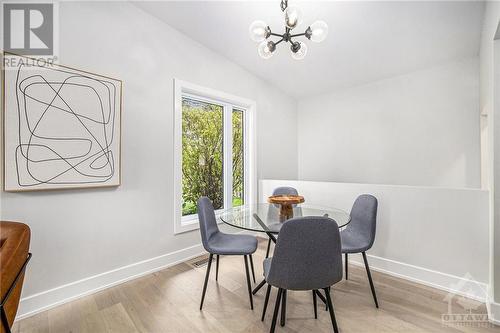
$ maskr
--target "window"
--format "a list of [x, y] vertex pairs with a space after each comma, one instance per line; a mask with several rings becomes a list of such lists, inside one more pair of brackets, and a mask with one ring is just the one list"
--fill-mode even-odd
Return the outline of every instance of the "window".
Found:
[[244, 129], [244, 110], [233, 109], [232, 112], [232, 181], [233, 179], [232, 188], [232, 206], [242, 206], [245, 202], [244, 193], [245, 190], [244, 181], [245, 170], [244, 169], [245, 164], [244, 151], [245, 148], [244, 141], [245, 134]]
[[224, 209], [224, 174], [223, 170], [224, 160], [223, 152], [224, 140], [224, 107], [220, 105], [204, 102], [191, 97], [182, 96], [182, 216], [197, 214], [196, 203], [201, 196], [206, 196], [211, 199], [215, 209]]
[[202, 196], [210, 197], [216, 211], [220, 211], [245, 204], [251, 201], [254, 194], [253, 159], [252, 131], [250, 126], [255, 105], [253, 102], [230, 95], [175, 80], [175, 156], [174, 160], [176, 206], [175, 213], [175, 233], [192, 230], [198, 228], [197, 211], [197, 200]]

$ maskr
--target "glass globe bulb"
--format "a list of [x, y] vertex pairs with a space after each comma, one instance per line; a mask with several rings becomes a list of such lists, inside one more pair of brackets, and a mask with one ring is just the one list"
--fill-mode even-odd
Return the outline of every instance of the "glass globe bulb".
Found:
[[328, 25], [323, 21], [315, 21], [310, 27], [310, 35], [309, 39], [314, 42], [318, 43], [321, 42], [326, 39], [326, 38], [328, 34]]
[[299, 42], [300, 48], [295, 52], [293, 52], [293, 45], [292, 47], [292, 51], [291, 55], [293, 59], [297, 60], [301, 60], [305, 58], [308, 49], [306, 44], [302, 42]]
[[255, 21], [250, 25], [249, 30], [250, 37], [253, 41], [257, 42], [261, 42], [265, 40], [269, 35], [270, 32], [268, 26], [265, 22], [257, 20], [258, 21]]
[[293, 6], [289, 7], [285, 10], [285, 22], [287, 26], [291, 29], [295, 28], [297, 26], [301, 23], [302, 17], [301, 12], [297, 7]]
[[274, 53], [273, 53], [275, 49], [276, 46], [275, 45], [272, 41], [264, 41], [260, 43], [258, 47], [258, 54], [264, 59], [268, 59], [272, 57]]

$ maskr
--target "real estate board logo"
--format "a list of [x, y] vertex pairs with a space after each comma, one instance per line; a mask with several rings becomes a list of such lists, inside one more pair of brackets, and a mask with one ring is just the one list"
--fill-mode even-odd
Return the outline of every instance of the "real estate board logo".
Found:
[[471, 274], [467, 273], [457, 284], [449, 286], [452, 291], [448, 293], [443, 300], [447, 302], [448, 306], [448, 312], [441, 315], [442, 325], [448, 327], [493, 327], [489, 320], [488, 310], [481, 301], [470, 299], [473, 297], [484, 300], [488, 299], [489, 293], [488, 287], [474, 279]]
[[3, 3], [3, 37], [4, 43], [3, 47], [5, 51], [22, 55], [27, 55], [46, 56], [54, 54], [54, 4], [50, 3]]

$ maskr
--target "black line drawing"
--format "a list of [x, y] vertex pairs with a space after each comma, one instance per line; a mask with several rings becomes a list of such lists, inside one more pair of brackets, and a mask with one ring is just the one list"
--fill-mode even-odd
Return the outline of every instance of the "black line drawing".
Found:
[[16, 183], [20, 189], [43, 187], [50, 188], [65, 187], [79, 187], [85, 185], [108, 185], [109, 181], [118, 182], [120, 145], [119, 126], [121, 91], [121, 82], [103, 77], [63, 67], [46, 67], [32, 68], [21, 63], [15, 70], [15, 111], [13, 102], [5, 112], [17, 112], [17, 146], [13, 150], [4, 152], [15, 162]]

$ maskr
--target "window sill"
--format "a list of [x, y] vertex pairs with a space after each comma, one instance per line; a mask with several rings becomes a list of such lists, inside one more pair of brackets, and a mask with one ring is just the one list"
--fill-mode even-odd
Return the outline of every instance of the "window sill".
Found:
[[[174, 231], [175, 236], [176, 235], [200, 229], [199, 224], [198, 216], [195, 214], [192, 215], [183, 217], [182, 216], [180, 225], [175, 224]], [[218, 224], [224, 223], [220, 220], [220, 216], [223, 210], [217, 210], [215, 212], [217, 223]]]
[[174, 235], [175, 234], [179, 234], [199, 229], [199, 222], [197, 216], [193, 218], [188, 220], [182, 220], [182, 221], [180, 225], [175, 225]]

